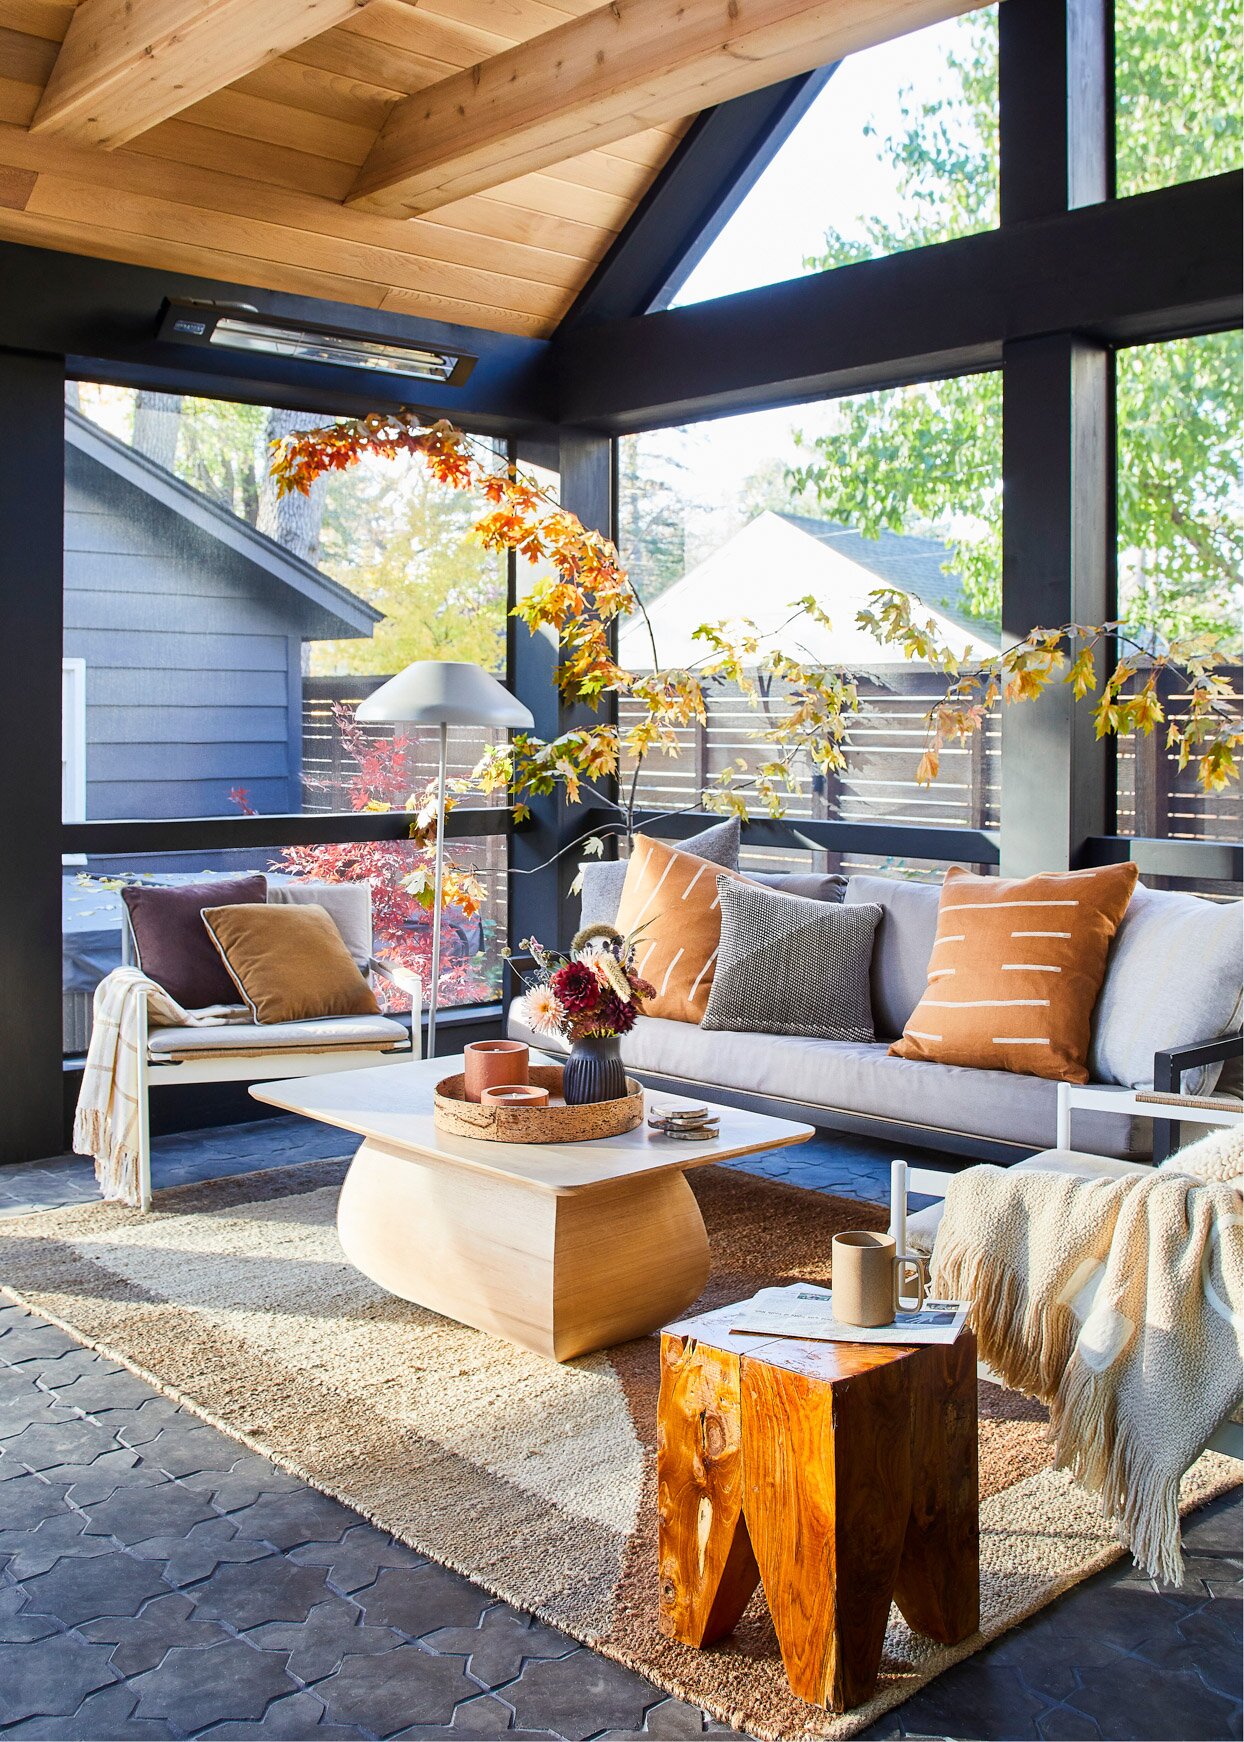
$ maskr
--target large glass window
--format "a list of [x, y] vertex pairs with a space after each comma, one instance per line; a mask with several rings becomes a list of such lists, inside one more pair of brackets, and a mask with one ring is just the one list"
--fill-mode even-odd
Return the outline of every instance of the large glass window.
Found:
[[1240, 0], [1116, 0], [1117, 188], [1122, 196], [1237, 169], [1244, 160], [1241, 105], [1244, 100], [1244, 56], [1240, 47], [1244, 18]]
[[[1119, 549], [1119, 613], [1144, 647], [1157, 654], [1190, 637], [1209, 636], [1223, 651], [1229, 705], [1238, 710], [1241, 687], [1241, 614], [1244, 607], [1244, 492], [1242, 488], [1244, 393], [1241, 388], [1242, 335], [1231, 332], [1127, 349], [1117, 359]], [[1197, 782], [1195, 763], [1180, 771], [1177, 756], [1160, 731], [1124, 737], [1118, 749], [1118, 825], [1121, 833], [1238, 841], [1242, 832], [1239, 783], [1209, 794]], [[1158, 683], [1166, 712], [1177, 719], [1187, 703], [1180, 679], [1163, 673]], [[1146, 681], [1145, 656], [1141, 652], [1135, 685]]]
[[[898, 587], [922, 619], [933, 616], [951, 644], [984, 655], [997, 650], [1000, 590], [1001, 440], [1000, 380], [990, 374], [623, 438], [620, 456], [620, 532], [624, 558], [648, 608], [649, 623], [633, 617], [620, 634], [620, 661], [637, 672], [659, 666], [702, 670], [710, 656], [699, 626], [748, 620], [759, 638], [754, 667], [763, 674], [756, 706], [735, 682], [705, 681], [707, 723], [678, 728], [676, 752], [623, 761], [643, 806], [663, 811], [693, 808], [727, 768], [753, 814], [764, 813], [755, 775], [774, 752], [759, 735], [788, 711], [788, 686], [763, 670], [763, 654], [780, 647], [797, 658], [854, 672], [861, 702], [846, 740], [847, 770], [827, 777], [798, 762], [784, 808], [788, 817], [988, 828], [998, 821], [998, 740], [996, 728], [943, 756], [940, 778], [929, 788], [916, 784], [928, 707], [945, 686], [936, 673], [858, 629], [855, 618], [876, 588]], [[828, 614], [828, 626], [798, 617], [794, 602], [809, 596]], [[624, 728], [641, 720], [641, 703], [627, 698], [619, 709]]]
[[692, 303], [851, 262], [885, 255], [994, 227], [998, 222], [997, 59], [996, 6], [911, 33], [846, 59], [676, 295], [676, 304]]

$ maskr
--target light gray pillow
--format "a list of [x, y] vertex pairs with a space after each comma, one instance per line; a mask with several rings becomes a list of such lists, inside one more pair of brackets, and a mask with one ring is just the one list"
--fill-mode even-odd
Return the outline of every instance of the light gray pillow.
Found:
[[325, 909], [333, 920], [355, 965], [365, 972], [372, 953], [371, 891], [369, 883], [341, 884], [295, 880], [279, 882], [269, 876], [267, 902], [273, 905], [316, 905]]
[[748, 870], [741, 873], [754, 882], [779, 892], [818, 901], [839, 904], [843, 902], [847, 881], [843, 875], [827, 873], [771, 873]]
[[[580, 864], [581, 906], [580, 926], [615, 923], [629, 860], [611, 861], [588, 861]], [[738, 818], [731, 818], [674, 844], [677, 848], [727, 869], [737, 870], [740, 850], [740, 823]]]
[[927, 988], [928, 968], [937, 928], [940, 886], [894, 877], [854, 874], [848, 880], [844, 901], [848, 906], [860, 903], [880, 906], [883, 914], [873, 955], [871, 975], [872, 1013], [878, 1035], [887, 1039], [901, 1036], [911, 1015]]
[[[1137, 884], [1111, 947], [1105, 976], [1095, 1009], [1088, 1064], [1092, 1080], [1137, 1088], [1152, 1086], [1155, 1052], [1214, 1038], [1239, 1028], [1244, 997], [1244, 951], [1241, 940], [1241, 904], [1237, 901], [1217, 903], [1183, 892], [1153, 890]], [[1208, 1094], [1219, 1080], [1223, 1066], [1216, 1063], [1187, 1072], [1183, 1080], [1184, 1093]]]
[[843, 1041], [868, 1042], [874, 1039], [868, 980], [874, 935], [882, 914], [879, 905], [854, 904], [850, 907], [787, 894], [720, 876], [716, 879], [721, 913], [721, 939], [703, 1029], [806, 1036]]

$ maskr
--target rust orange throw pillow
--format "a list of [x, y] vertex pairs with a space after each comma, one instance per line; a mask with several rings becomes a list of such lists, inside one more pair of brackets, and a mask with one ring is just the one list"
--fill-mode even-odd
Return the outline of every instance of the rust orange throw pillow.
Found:
[[643, 1004], [645, 1014], [699, 1025], [706, 1011], [720, 939], [720, 910], [716, 879], [723, 875], [745, 882], [749, 880], [708, 861], [641, 834], [634, 841], [615, 924], [624, 935], [641, 929], [635, 960], [637, 973], [656, 988], [656, 996]]
[[1094, 870], [1011, 879], [978, 876], [954, 867], [945, 875], [926, 991], [890, 1052], [904, 1058], [1086, 1083], [1092, 1012], [1105, 974], [1108, 950], [1138, 880], [1136, 865], [1124, 864]]

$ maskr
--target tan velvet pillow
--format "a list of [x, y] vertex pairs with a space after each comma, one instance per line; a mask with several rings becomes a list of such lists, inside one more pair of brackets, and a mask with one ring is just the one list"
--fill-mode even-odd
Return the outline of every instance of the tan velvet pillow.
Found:
[[705, 1015], [720, 939], [721, 919], [716, 879], [721, 876], [746, 883], [749, 879], [667, 844], [641, 835], [635, 838], [615, 923], [623, 935], [641, 929], [635, 960], [637, 973], [656, 988], [656, 996], [643, 1003], [644, 1014], [698, 1025]]
[[925, 992], [890, 1053], [906, 1058], [1086, 1083], [1092, 1013], [1103, 981], [1109, 947], [1126, 910], [1137, 879], [1136, 865], [1122, 864], [1094, 870], [1009, 879], [977, 876], [955, 867], [946, 873]]
[[227, 971], [257, 1023], [263, 1024], [337, 1016], [378, 1014], [379, 1007], [371, 989], [351, 957], [337, 927], [325, 909], [316, 905], [276, 906], [246, 904], [202, 909], [202, 919]]

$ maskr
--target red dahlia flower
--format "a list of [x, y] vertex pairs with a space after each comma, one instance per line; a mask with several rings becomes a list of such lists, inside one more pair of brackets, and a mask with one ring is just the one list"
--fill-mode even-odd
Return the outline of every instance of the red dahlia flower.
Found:
[[583, 963], [572, 961], [556, 971], [550, 980], [551, 987], [562, 1007], [571, 1016], [580, 1016], [593, 1012], [598, 1008], [602, 995], [601, 985], [593, 971]]

